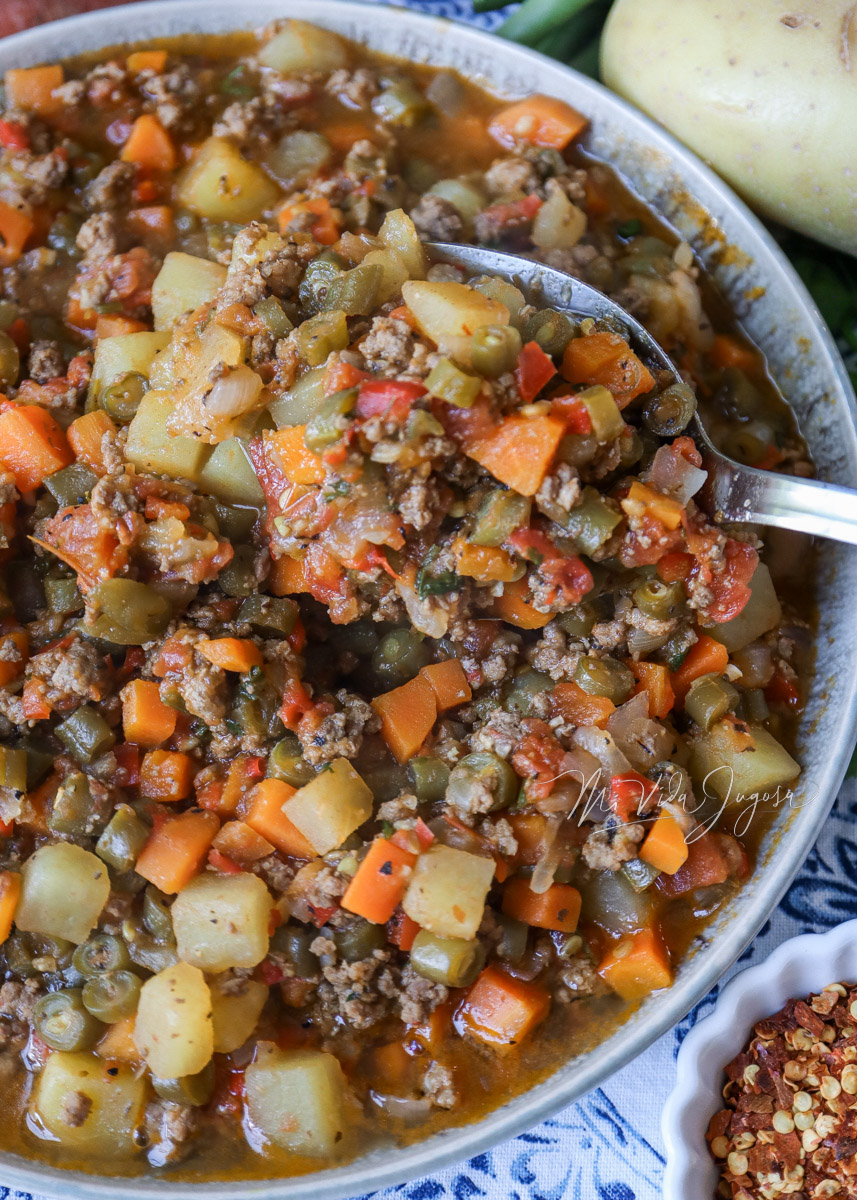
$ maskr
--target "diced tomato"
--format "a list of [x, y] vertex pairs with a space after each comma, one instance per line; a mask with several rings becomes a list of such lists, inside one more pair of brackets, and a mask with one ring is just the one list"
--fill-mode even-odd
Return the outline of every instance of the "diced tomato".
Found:
[[541, 207], [542, 202], [538, 196], [531, 194], [518, 201], [497, 203], [484, 210], [482, 216], [486, 219], [501, 232], [510, 227], [517, 227], [532, 220]]
[[694, 559], [692, 555], [685, 552], [675, 551], [664, 555], [657, 564], [657, 572], [662, 581], [669, 583], [689, 579], [694, 565]]
[[0, 119], [0, 145], [7, 149], [23, 151], [29, 149], [30, 145], [29, 133], [23, 124], [13, 121]]
[[530, 801], [545, 800], [551, 793], [556, 782], [561, 773], [565, 752], [559, 742], [551, 734], [528, 733], [516, 746], [511, 759], [512, 765], [519, 776], [524, 779], [525, 794]]
[[367, 373], [349, 363], [341, 361], [333, 361], [326, 367], [323, 378], [323, 389], [326, 395], [331, 395], [336, 392], [357, 386], [369, 377]]
[[791, 708], [799, 707], [801, 700], [799, 691], [794, 682], [778, 669], [774, 674], [768, 685], [764, 690], [765, 699], [771, 704]]
[[426, 388], [421, 384], [414, 381], [394, 380], [373, 380], [361, 384], [357, 404], [357, 414], [364, 419], [379, 416], [392, 421], [401, 421], [406, 418], [415, 400], [426, 394]]
[[138, 746], [127, 742], [114, 746], [114, 754], [117, 765], [117, 771], [113, 781], [118, 787], [132, 787], [138, 785], [140, 778], [140, 751]]
[[558, 372], [552, 360], [534, 340], [523, 345], [518, 358], [518, 363], [515, 373], [519, 391], [522, 398], [526, 403], [530, 403], [554, 376]]
[[552, 401], [552, 409], [554, 413], [565, 421], [568, 434], [589, 435], [592, 431], [592, 421], [588, 410], [582, 400], [573, 394], [554, 397]]
[[264, 959], [259, 968], [259, 972], [263, 983], [270, 987], [282, 981], [285, 977], [283, 969], [268, 959]]
[[0, 820], [0, 836], [5, 837], [10, 837], [14, 830], [14, 821], [10, 821]]
[[300, 719], [308, 713], [312, 712], [315, 706], [302, 682], [298, 679], [292, 678], [287, 681], [283, 691], [283, 698], [279, 715], [287, 729], [295, 729]]
[[630, 821], [657, 790], [657, 786], [635, 771], [630, 771], [622, 775], [612, 777], [608, 802], [611, 809], [624, 821]]
[[398, 908], [386, 925], [387, 941], [405, 952], [410, 951], [417, 934], [420, 930], [420, 926], [405, 914], [403, 910]]
[[293, 651], [297, 654], [301, 654], [306, 644], [306, 630], [299, 615], [295, 621], [294, 627], [286, 639]]
[[338, 910], [338, 906], [318, 906], [308, 903], [308, 906], [311, 916], [312, 923], [318, 928], [323, 927]]
[[239, 865], [216, 849], [211, 849], [208, 855], [208, 863], [216, 870], [226, 874], [237, 874], [242, 873], [242, 869]]
[[674, 875], [660, 874], [656, 886], [667, 896], [672, 897], [681, 895], [698, 888], [723, 883], [732, 875], [746, 872], [746, 857], [738, 840], [728, 835], [719, 835], [705, 831], [698, 835], [692, 833], [687, 842], [688, 858]]
[[713, 576], [709, 584], [714, 599], [705, 609], [706, 617], [717, 623], [722, 623], [730, 620], [739, 615], [746, 605], [751, 595], [749, 584], [758, 564], [758, 554], [755, 549], [746, 543], [728, 538], [725, 548], [726, 569], [721, 573]]
[[527, 527], [513, 532], [506, 541], [520, 556], [535, 564], [543, 578], [554, 590], [548, 598], [552, 604], [558, 598], [568, 605], [577, 604], [595, 585], [589, 569], [577, 555], [562, 555], [547, 536], [538, 529]]
[[415, 831], [421, 850], [424, 850], [433, 843], [435, 839], [435, 835], [421, 817], [416, 820]]

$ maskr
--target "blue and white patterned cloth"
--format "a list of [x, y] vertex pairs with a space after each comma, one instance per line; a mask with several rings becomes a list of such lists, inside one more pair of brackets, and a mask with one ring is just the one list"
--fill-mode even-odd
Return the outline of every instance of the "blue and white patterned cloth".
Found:
[[[660, 1114], [674, 1083], [676, 1053], [692, 1025], [711, 1010], [721, 987], [737, 970], [764, 959], [779, 943], [798, 934], [823, 931], [857, 914], [857, 781], [847, 779], [816, 844], [782, 902], [736, 965], [683, 1021], [608, 1082], [549, 1121], [488, 1152], [433, 1175], [373, 1194], [372, 1200], [626, 1200], [660, 1200], [664, 1153], [659, 1124]], [[473, 17], [471, 0], [385, 0], [441, 16], [475, 23], [485, 28], [494, 29], [512, 9]], [[1, 1185], [0, 1200], [41, 1200]]]

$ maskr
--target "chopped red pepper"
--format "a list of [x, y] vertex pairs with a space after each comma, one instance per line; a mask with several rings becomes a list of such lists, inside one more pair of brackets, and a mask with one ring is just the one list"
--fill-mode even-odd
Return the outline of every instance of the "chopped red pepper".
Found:
[[270, 987], [282, 981], [285, 977], [283, 969], [267, 958], [260, 964], [259, 971], [263, 983]]
[[765, 699], [771, 704], [791, 708], [799, 707], [801, 700], [800, 693], [794, 682], [778, 669], [764, 690]]
[[117, 771], [113, 781], [118, 787], [130, 787], [135, 786], [139, 783], [140, 775], [140, 751], [137, 745], [130, 743], [122, 743], [114, 747], [113, 751], [117, 765]]
[[611, 809], [624, 821], [630, 821], [635, 815], [639, 815], [639, 810], [657, 791], [657, 786], [635, 771], [630, 771], [622, 775], [612, 777], [608, 802]]
[[557, 370], [552, 360], [536, 342], [530, 341], [523, 346], [518, 357], [518, 363], [515, 373], [521, 398], [529, 404], [556, 374]]
[[212, 849], [208, 855], [208, 863], [216, 870], [226, 874], [235, 874], [242, 873], [242, 868], [231, 859], [216, 849]]
[[694, 566], [694, 558], [690, 553], [675, 551], [662, 556], [657, 565], [657, 574], [663, 582], [669, 583], [688, 579]]
[[552, 409], [554, 413], [565, 421], [568, 434], [587, 435], [592, 432], [592, 420], [584, 402], [576, 395], [570, 394], [554, 397], [552, 401]]
[[399, 907], [394, 913], [386, 925], [387, 941], [405, 952], [409, 952], [421, 927], [409, 917]]
[[364, 419], [379, 416], [392, 421], [401, 421], [406, 418], [415, 400], [426, 394], [426, 388], [421, 384], [414, 381], [396, 380], [372, 380], [361, 384], [357, 404], [357, 414]]
[[302, 682], [298, 679], [292, 678], [287, 681], [283, 693], [283, 699], [279, 715], [287, 729], [295, 729], [302, 717], [313, 711], [315, 706]]
[[23, 151], [29, 149], [30, 145], [29, 133], [23, 125], [17, 122], [4, 119], [0, 119], [0, 145], [7, 149]]

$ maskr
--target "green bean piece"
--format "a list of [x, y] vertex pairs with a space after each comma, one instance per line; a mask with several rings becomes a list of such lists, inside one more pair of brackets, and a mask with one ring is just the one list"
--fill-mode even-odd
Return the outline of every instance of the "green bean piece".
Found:
[[450, 769], [441, 759], [431, 756], [419, 756], [409, 760], [408, 773], [413, 785], [414, 793], [421, 802], [436, 803], [443, 800], [449, 783]]
[[336, 275], [328, 284], [324, 298], [320, 305], [320, 311], [340, 310], [347, 316], [368, 315], [376, 305], [377, 294], [383, 277], [383, 272], [380, 265], [374, 263], [360, 265]]
[[692, 783], [689, 773], [685, 767], [665, 759], [647, 770], [646, 775], [651, 781], [657, 783], [664, 800], [679, 803], [684, 803], [685, 798], [692, 789]]
[[433, 982], [450, 987], [464, 987], [474, 982], [485, 962], [485, 950], [477, 940], [467, 940], [460, 938], [443, 938], [421, 929], [416, 936], [410, 951], [410, 963], [417, 973]]
[[249, 597], [257, 591], [259, 583], [255, 568], [257, 553], [252, 546], [239, 544], [234, 549], [233, 559], [218, 573], [217, 582], [224, 594], [234, 597]]
[[277, 929], [271, 939], [271, 950], [284, 955], [294, 970], [297, 976], [304, 979], [316, 977], [319, 970], [319, 961], [309, 948], [318, 935], [316, 930], [312, 930], [298, 924], [289, 922]]
[[213, 1060], [199, 1073], [172, 1079], [166, 1079], [153, 1076], [151, 1080], [153, 1089], [164, 1100], [194, 1107], [201, 1107], [208, 1103], [213, 1093], [215, 1078]]
[[573, 541], [576, 551], [590, 556], [608, 541], [623, 518], [594, 488], [587, 486], [583, 490], [577, 503], [562, 521]]
[[428, 649], [424, 644], [422, 635], [409, 628], [400, 628], [393, 630], [384, 636], [372, 656], [372, 665], [378, 679], [389, 689], [404, 683], [416, 676], [421, 668], [429, 663], [430, 658]]
[[575, 606], [558, 615], [556, 621], [566, 634], [575, 639], [588, 638], [598, 618], [598, 611], [594, 603], [584, 599]]
[[344, 272], [347, 266], [346, 260], [334, 251], [328, 250], [322, 252], [306, 266], [299, 288], [299, 299], [302, 307], [311, 313], [320, 311], [326, 307], [333, 308], [339, 306], [326, 303], [330, 286], [337, 277]]
[[98, 475], [84, 464], [74, 463], [44, 478], [44, 486], [57, 502], [60, 508], [77, 506], [85, 503], [88, 499], [92, 489], [98, 481]]
[[33, 790], [45, 779], [52, 769], [56, 756], [55, 749], [47, 739], [35, 734], [21, 739], [19, 746], [26, 755], [26, 790]]
[[513, 963], [519, 962], [523, 957], [526, 951], [530, 927], [526, 923], [513, 918], [504, 913], [494, 913], [502, 934], [496, 946], [496, 953], [502, 960]]
[[19, 307], [13, 300], [0, 300], [0, 330], [5, 331], [12, 325], [19, 315]]
[[374, 951], [382, 949], [386, 943], [386, 932], [383, 925], [374, 924], [367, 920], [358, 919], [354, 924], [334, 930], [333, 939], [340, 957], [344, 962], [353, 963], [372, 957]]
[[358, 392], [356, 388], [350, 388], [332, 394], [323, 401], [317, 413], [307, 422], [304, 435], [304, 441], [307, 448], [313, 453], [320, 456], [326, 448], [338, 440], [349, 424], [348, 417], [356, 405]]
[[626, 470], [638, 463], [646, 452], [643, 440], [637, 431], [628, 425], [629, 433], [619, 439], [619, 467]]
[[592, 462], [599, 450], [599, 442], [593, 434], [569, 434], [562, 438], [558, 451], [558, 458], [579, 468], [587, 465]]
[[524, 668], [515, 675], [508, 686], [501, 706], [508, 712], [517, 712], [523, 715], [528, 714], [536, 697], [553, 688], [554, 683], [549, 675], [531, 668]]
[[659, 619], [666, 619], [674, 615], [686, 600], [686, 594], [681, 580], [666, 584], [655, 576], [643, 581], [634, 589], [633, 596], [634, 602], [646, 615]]
[[84, 607], [84, 601], [75, 578], [71, 577], [61, 577], [59, 578], [49, 578], [44, 581], [44, 589], [48, 609], [53, 614], [64, 616], [73, 614], [82, 611]]
[[724, 441], [724, 452], [738, 461], [751, 466], [761, 462], [765, 457], [768, 451], [770, 443], [758, 437], [756, 433], [747, 428], [738, 428], [730, 430]]
[[138, 926], [132, 919], [126, 919], [122, 927], [122, 935], [127, 943], [132, 962], [136, 965], [155, 973], [175, 964], [178, 960], [175, 942], [160, 942]]
[[696, 398], [689, 384], [681, 382], [667, 387], [659, 394], [651, 397], [646, 401], [643, 411], [643, 420], [646, 427], [653, 433], [660, 437], [673, 437], [679, 434], [688, 426], [696, 411]]
[[492, 380], [514, 369], [522, 346], [521, 334], [512, 326], [487, 325], [477, 329], [471, 337], [471, 359], [473, 367], [481, 376]]
[[560, 356], [577, 331], [575, 325], [567, 315], [549, 309], [538, 311], [527, 319], [522, 336], [524, 342], [536, 342], [544, 352], [552, 357]]
[[255, 508], [228, 504], [215, 500], [214, 509], [217, 520], [219, 531], [233, 543], [244, 541], [250, 534], [259, 516], [259, 510]]
[[316, 775], [314, 768], [303, 758], [300, 743], [294, 735], [287, 735], [274, 746], [268, 758], [267, 769], [267, 777], [283, 780], [294, 787], [299, 788], [310, 782]]
[[656, 653], [658, 661], [666, 664], [671, 671], [676, 671], [684, 660], [691, 645], [695, 643], [696, 637], [692, 630], [679, 628]]
[[320, 366], [325, 363], [332, 352], [345, 349], [350, 342], [345, 313], [340, 310], [332, 310], [320, 313], [304, 321], [297, 329], [297, 345], [302, 358], [312, 367]]
[[165, 895], [151, 884], [145, 891], [143, 902], [142, 920], [145, 928], [154, 937], [163, 942], [170, 942], [174, 941], [172, 917]]
[[15, 617], [23, 623], [29, 623], [37, 618], [47, 604], [42, 581], [32, 561], [17, 561], [9, 563], [6, 569], [6, 587], [14, 608]]
[[259, 737], [270, 738], [282, 736], [283, 726], [279, 716], [281, 698], [271, 682], [260, 668], [252, 668], [248, 674], [242, 677], [237, 691], [234, 696], [232, 712], [226, 723], [238, 726], [233, 732], [254, 734]]
[[423, 93], [410, 80], [402, 78], [396, 81], [380, 93], [372, 102], [373, 111], [386, 124], [398, 127], [411, 128], [424, 118], [430, 110], [431, 106]]
[[117, 806], [112, 817], [96, 843], [95, 852], [104, 862], [121, 872], [131, 871], [151, 832], [151, 827], [126, 803]]
[[285, 337], [293, 327], [292, 323], [283, 309], [281, 302], [274, 296], [269, 296], [255, 304], [253, 311], [264, 323], [268, 332], [278, 339]]
[[134, 1014], [137, 1008], [142, 984], [140, 978], [129, 970], [120, 969], [87, 979], [82, 990], [82, 1001], [89, 1013], [101, 1021], [111, 1024]]
[[244, 600], [239, 610], [237, 620], [250, 625], [254, 631], [264, 637], [286, 637], [293, 631], [299, 612], [297, 602], [287, 597], [274, 597], [258, 593]]
[[607, 697], [616, 705], [624, 703], [631, 695], [635, 682], [634, 676], [630, 669], [617, 660], [609, 657], [599, 658], [587, 655], [580, 658], [574, 672], [574, 679], [582, 689], [591, 695]]
[[599, 445], [606, 444], [622, 434], [625, 424], [615, 399], [611, 392], [602, 385], [595, 385], [578, 393], [578, 397], [584, 404], [591, 420], [593, 434]]
[[425, 437], [441, 437], [446, 434], [442, 425], [433, 414], [423, 409], [415, 408], [408, 413], [405, 424], [405, 437], [408, 442], [414, 442]]
[[122, 425], [130, 423], [137, 411], [148, 388], [148, 378], [140, 372], [130, 371], [122, 375], [103, 390], [99, 398], [100, 405], [116, 423]]
[[27, 777], [27, 753], [25, 749], [0, 746], [0, 786], [10, 789], [11, 791], [23, 793], [27, 791], [28, 784]]
[[126, 578], [110, 578], [96, 585], [87, 595], [91, 611], [97, 614], [92, 622], [87, 621], [81, 626], [85, 633], [121, 645], [141, 645], [162, 635], [173, 616], [172, 607], [168, 600], [151, 586]]
[[470, 408], [482, 391], [483, 383], [480, 378], [462, 371], [448, 357], [442, 357], [437, 362], [427, 377], [425, 384], [430, 394], [456, 407]]
[[477, 511], [473, 530], [469, 539], [473, 544], [494, 547], [500, 546], [516, 529], [529, 524], [532, 503], [531, 499], [512, 491], [496, 488], [486, 494]]
[[631, 885], [635, 892], [640, 893], [649, 888], [661, 872], [650, 864], [637, 858], [633, 858], [622, 865], [621, 872]]
[[91, 832], [91, 826], [96, 817], [94, 802], [87, 777], [81, 771], [66, 776], [56, 794], [47, 821], [48, 827], [54, 832], [78, 837], [82, 837]]
[[738, 367], [725, 367], [721, 373], [721, 385], [717, 390], [715, 399], [731, 416], [746, 420], [758, 417], [764, 410], [765, 401], [761, 392]]
[[744, 692], [742, 698], [746, 714], [747, 720], [757, 724], [761, 723], [769, 717], [770, 711], [763, 690], [755, 687]]
[[[474, 796], [484, 800], [486, 793], [491, 797], [490, 812], [504, 808], [516, 801], [520, 787], [520, 781], [512, 766], [491, 751], [477, 751], [466, 756], [452, 769], [446, 795], [446, 804], [470, 810]], [[485, 811], [484, 806], [480, 803], [478, 811]]]
[[87, 1011], [83, 1003], [81, 988], [72, 988], [43, 995], [36, 1005], [33, 1017], [33, 1026], [38, 1036], [53, 1050], [73, 1052], [89, 1049], [97, 1041], [104, 1031], [104, 1025]]
[[87, 705], [83, 705], [56, 727], [55, 734], [77, 761], [83, 763], [90, 763], [113, 746], [116, 741], [116, 735], [101, 715], [94, 709]]
[[13, 387], [17, 382], [20, 370], [20, 355], [16, 344], [10, 335], [4, 331], [0, 331], [0, 387], [5, 388]]
[[684, 702], [685, 711], [696, 724], [707, 731], [728, 712], [734, 708], [738, 701], [738, 692], [732, 685], [718, 675], [708, 674], [697, 679], [692, 683]]
[[86, 979], [107, 973], [126, 969], [130, 964], [130, 958], [126, 944], [121, 939], [106, 933], [100, 932], [91, 936], [88, 941], [78, 946], [74, 952], [72, 962], [77, 971]]

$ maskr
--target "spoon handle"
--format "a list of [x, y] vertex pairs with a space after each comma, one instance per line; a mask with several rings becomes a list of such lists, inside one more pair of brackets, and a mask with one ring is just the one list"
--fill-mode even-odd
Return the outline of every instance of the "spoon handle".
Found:
[[774, 526], [850, 544], [857, 545], [857, 491], [828, 483], [753, 469], [718, 456], [715, 462], [703, 461], [709, 472], [709, 479], [701, 492], [702, 506], [719, 520]]

